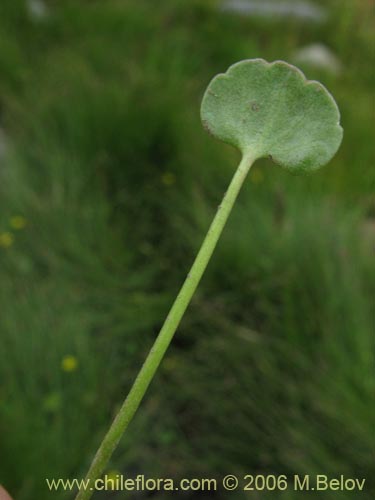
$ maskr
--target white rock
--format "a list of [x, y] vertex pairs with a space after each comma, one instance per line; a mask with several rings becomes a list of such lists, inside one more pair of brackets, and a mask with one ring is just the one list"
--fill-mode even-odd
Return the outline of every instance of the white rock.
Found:
[[48, 16], [48, 9], [46, 5], [43, 0], [27, 0], [27, 4], [30, 15], [34, 20], [41, 20]]
[[301, 64], [306, 64], [314, 67], [323, 69], [333, 74], [338, 74], [341, 70], [341, 63], [334, 53], [326, 46], [320, 43], [316, 43], [301, 48], [294, 54], [293, 59], [296, 63]]
[[221, 5], [220, 10], [235, 13], [242, 15], [268, 17], [272, 18], [283, 17], [291, 17], [318, 22], [323, 22], [327, 16], [326, 10], [310, 1], [306, 0], [247, 0], [224, 0]]

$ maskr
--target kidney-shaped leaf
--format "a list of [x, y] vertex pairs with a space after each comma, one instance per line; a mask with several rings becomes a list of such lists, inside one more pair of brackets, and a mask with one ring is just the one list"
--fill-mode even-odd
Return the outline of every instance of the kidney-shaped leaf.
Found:
[[240, 149], [242, 153], [250, 155], [253, 159], [268, 156], [282, 166], [294, 172], [312, 171], [327, 163], [336, 152], [342, 140], [343, 132], [340, 122], [340, 114], [335, 101], [329, 92], [319, 82], [307, 80], [301, 71], [295, 67], [282, 61], [270, 63], [260, 59], [242, 61], [231, 66], [226, 73], [217, 75], [208, 86], [202, 102], [201, 115], [203, 125], [213, 136]]

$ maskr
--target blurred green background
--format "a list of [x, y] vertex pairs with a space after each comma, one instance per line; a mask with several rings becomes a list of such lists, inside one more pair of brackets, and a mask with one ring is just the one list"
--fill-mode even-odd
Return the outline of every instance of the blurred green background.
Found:
[[[321, 17], [239, 12], [234, 4], [205, 0], [82, 0], [48, 1], [0, 0], [0, 480], [18, 500], [72, 499], [72, 493], [47, 491], [45, 477], [83, 477], [98, 444], [149, 349], [182, 282], [239, 160], [236, 151], [211, 139], [201, 128], [199, 110], [201, 98], [210, 78], [240, 59], [257, 57], [297, 62], [308, 78], [321, 80], [334, 95], [340, 107], [345, 135], [341, 149], [330, 165], [310, 177], [294, 177], [267, 161], [258, 162], [252, 170], [206, 274], [141, 409], [109, 466], [111, 471], [131, 477], [221, 477], [226, 474], [321, 474], [367, 478], [366, 492], [323, 492], [321, 499], [370, 499], [374, 441], [373, 400], [374, 383], [373, 352], [375, 277], [374, 118], [374, 17], [372, 0], [314, 0]], [[315, 493], [288, 492], [231, 493], [230, 498], [299, 499]], [[124, 498], [124, 493], [106, 493], [94, 498]], [[230, 494], [219, 491], [209, 497], [227, 499]], [[198, 492], [173, 497], [200, 499]], [[170, 496], [161, 493], [151, 496], [160, 500]]]

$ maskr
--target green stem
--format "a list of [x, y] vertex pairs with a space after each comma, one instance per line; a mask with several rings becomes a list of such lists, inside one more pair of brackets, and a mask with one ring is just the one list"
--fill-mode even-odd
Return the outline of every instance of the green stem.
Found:
[[183, 316], [200, 281], [214, 250], [243, 183], [253, 162], [253, 158], [249, 155], [244, 155], [224, 196], [196, 258], [168, 315], [127, 397], [99, 447], [86, 477], [87, 482], [93, 489], [81, 490], [76, 497], [76, 500], [89, 500], [95, 490], [94, 481], [102, 475], [114, 450], [137, 410], [149, 386]]

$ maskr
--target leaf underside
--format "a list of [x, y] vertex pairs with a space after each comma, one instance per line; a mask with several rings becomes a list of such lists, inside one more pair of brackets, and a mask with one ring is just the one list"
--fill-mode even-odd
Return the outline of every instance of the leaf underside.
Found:
[[295, 173], [312, 171], [327, 163], [335, 154], [342, 140], [343, 130], [340, 124], [340, 114], [336, 102], [323, 85], [315, 81], [308, 81], [300, 70], [290, 64], [280, 61], [269, 63], [261, 59], [242, 61], [231, 66], [226, 73], [217, 75], [210, 83], [203, 98], [201, 109], [202, 122], [207, 131], [217, 138], [236, 147], [244, 154], [249, 154], [254, 159], [269, 156], [275, 162]]

